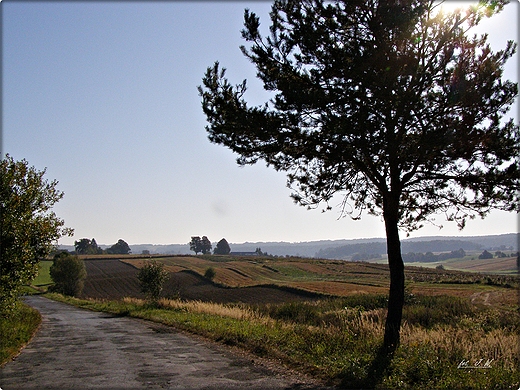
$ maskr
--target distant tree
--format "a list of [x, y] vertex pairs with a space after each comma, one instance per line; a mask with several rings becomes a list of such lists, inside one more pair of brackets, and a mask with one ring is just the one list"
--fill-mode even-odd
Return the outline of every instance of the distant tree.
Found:
[[192, 236], [189, 244], [190, 246], [190, 250], [195, 252], [197, 254], [200, 252], [202, 252], [202, 241], [200, 237], [198, 236]]
[[505, 258], [509, 256], [505, 253], [501, 251], [496, 251], [495, 253], [495, 257], [500, 258]]
[[493, 255], [489, 252], [486, 250], [484, 250], [482, 254], [477, 258], [482, 259], [492, 259], [493, 257]]
[[208, 123], [207, 130], [210, 141], [227, 147], [238, 154], [237, 162], [241, 165], [254, 164], [260, 160], [277, 170], [288, 172], [288, 185], [294, 189], [293, 198], [300, 205], [314, 209], [324, 202], [328, 210], [335, 193], [343, 198], [342, 210], [357, 220], [364, 211], [384, 219], [390, 278], [388, 307], [384, 337], [384, 349], [391, 354], [399, 344], [404, 298], [405, 274], [401, 250], [400, 229], [409, 232], [420, 228], [438, 212], [463, 228], [468, 218], [486, 216], [491, 209], [520, 211], [520, 180], [518, 158], [520, 139], [518, 124], [506, 117], [518, 93], [517, 84], [503, 78], [504, 65], [516, 52], [516, 44], [510, 40], [502, 51], [492, 52], [485, 36], [474, 36], [469, 31], [484, 18], [502, 10], [506, 0], [482, 1], [461, 13], [439, 12], [439, 3], [432, 0], [377, 0], [371, 1], [309, 0], [291, 1], [275, 0], [270, 14], [271, 24], [268, 37], [262, 37], [259, 18], [249, 10], [245, 10], [242, 36], [249, 44], [240, 48], [254, 66], [257, 76], [273, 97], [263, 105], [251, 106], [246, 100], [246, 80], [236, 86], [229, 82], [218, 62], [208, 68], [199, 91]]
[[40, 259], [44, 258], [56, 248], [57, 241], [60, 237], [72, 235], [73, 229], [65, 228], [63, 220], [57, 217], [51, 208], [62, 199], [64, 193], [57, 190], [57, 181], [49, 181], [44, 178], [45, 169], [41, 171], [29, 166], [26, 160], [16, 161], [7, 154], [0, 162], [0, 313], [5, 314], [9, 313], [21, 291], [22, 286], [29, 283], [37, 276]]
[[201, 250], [203, 254], [210, 254], [212, 249], [212, 245], [207, 236], [203, 236], [201, 240]]
[[103, 251], [98, 245], [95, 239], [96, 238], [92, 238], [91, 243], [91, 247], [92, 251], [96, 254], [102, 254], [103, 252]]
[[214, 250], [214, 254], [221, 255], [226, 255], [230, 253], [231, 251], [231, 249], [226, 239], [224, 238], [217, 243], [217, 244]]
[[160, 263], [155, 260], [153, 260], [146, 263], [140, 270], [138, 274], [138, 279], [140, 284], [141, 290], [146, 296], [149, 300], [156, 303], [162, 291], [164, 283], [168, 277], [168, 272], [164, 270], [164, 264]]
[[75, 252], [78, 254], [87, 254], [88, 249], [90, 248], [91, 242], [89, 239], [85, 238], [81, 239], [74, 242]]
[[148, 250], [142, 250], [142, 255], [150, 255], [150, 251]]
[[53, 263], [50, 269], [50, 276], [54, 283], [53, 291], [61, 293], [65, 295], [74, 296], [79, 296], [83, 289], [85, 279], [87, 275], [86, 268], [84, 262], [75, 255], [72, 255], [67, 252], [60, 252], [54, 256]]
[[129, 246], [124, 240], [120, 239], [119, 239], [117, 243], [106, 249], [106, 253], [109, 254], [127, 254], [131, 253], [131, 250]]
[[98, 254], [102, 254], [103, 250], [98, 246], [96, 241], [93, 237], [92, 240], [85, 238], [83, 238], [78, 241], [75, 241], [74, 243], [76, 254], [89, 255]]

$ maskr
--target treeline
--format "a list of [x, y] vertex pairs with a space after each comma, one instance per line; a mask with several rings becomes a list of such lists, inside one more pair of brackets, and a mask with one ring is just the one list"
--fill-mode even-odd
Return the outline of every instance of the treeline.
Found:
[[94, 238], [90, 239], [84, 238], [74, 242], [75, 253], [85, 255], [108, 254], [131, 254], [131, 249], [127, 243], [123, 240], [119, 239], [117, 243], [105, 249], [100, 248]]
[[[205, 236], [201, 237], [199, 236], [192, 236], [190, 243], [189, 241], [190, 250], [195, 252], [196, 254], [200, 253], [205, 254], [211, 254], [212, 246], [211, 241]], [[216, 245], [213, 251], [214, 254], [223, 255], [228, 255], [231, 251], [229, 244], [225, 238], [222, 238]]]
[[[460, 249], [467, 250], [479, 250], [483, 248], [480, 244], [468, 241], [458, 240], [434, 240], [430, 241], [405, 241], [401, 243], [401, 248], [403, 253], [421, 253], [425, 255], [427, 253], [457, 251]], [[385, 242], [369, 242], [367, 243], [359, 243], [344, 245], [344, 246], [322, 249], [317, 252], [316, 257], [330, 259], [346, 259], [357, 254], [362, 254], [381, 255], [386, 254], [387, 249]]]
[[361, 253], [357, 253], [353, 255], [351, 259], [353, 261], [364, 261], [374, 259], [378, 259], [382, 257], [381, 254], [373, 254]]
[[435, 254], [431, 252], [422, 253], [418, 253], [410, 252], [402, 255], [403, 261], [406, 262], [433, 262], [442, 261], [455, 258], [462, 258], [466, 256], [465, 252], [461, 247], [460, 249], [446, 253]]

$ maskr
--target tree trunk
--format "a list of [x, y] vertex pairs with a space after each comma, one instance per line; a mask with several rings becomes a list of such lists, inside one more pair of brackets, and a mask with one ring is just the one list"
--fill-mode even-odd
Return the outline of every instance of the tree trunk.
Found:
[[385, 202], [384, 216], [386, 232], [388, 261], [390, 273], [390, 286], [388, 306], [388, 311], [385, 325], [384, 348], [390, 354], [394, 352], [400, 343], [400, 330], [404, 300], [404, 290], [405, 286], [404, 265], [402, 258], [400, 241], [398, 227], [398, 201], [396, 202]]

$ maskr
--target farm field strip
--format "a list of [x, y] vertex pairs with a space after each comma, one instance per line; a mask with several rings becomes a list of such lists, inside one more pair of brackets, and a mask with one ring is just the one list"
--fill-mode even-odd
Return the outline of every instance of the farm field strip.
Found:
[[[353, 262], [333, 260], [286, 258], [232, 258], [228, 256], [210, 256], [204, 257], [184, 256], [156, 258], [165, 264], [169, 271], [189, 270], [202, 276], [207, 268], [212, 267], [216, 273], [213, 281], [219, 285], [234, 288], [241, 288], [268, 285], [287, 286], [311, 292], [339, 296], [346, 296], [359, 293], [388, 293], [389, 278], [387, 265], [362, 262]], [[409, 290], [415, 294], [430, 294], [434, 295], [445, 294], [468, 297], [484, 289], [485, 277], [475, 273], [465, 273], [453, 270], [440, 270], [433, 268], [407, 266], [405, 270]], [[143, 265], [143, 260], [125, 260], [125, 262], [138, 267]]]
[[510, 257], [508, 258], [499, 258], [491, 259], [492, 261], [485, 259], [477, 259], [473, 260], [463, 259], [456, 259], [452, 261], [447, 260], [446, 265], [447, 267], [455, 269], [462, 269], [479, 272], [487, 272], [512, 271], [510, 272], [518, 271], [517, 266], [517, 259], [514, 257]]

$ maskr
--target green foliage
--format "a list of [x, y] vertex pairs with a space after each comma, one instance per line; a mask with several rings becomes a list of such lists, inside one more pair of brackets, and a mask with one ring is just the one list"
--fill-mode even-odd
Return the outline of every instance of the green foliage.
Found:
[[230, 253], [231, 249], [229, 245], [229, 244], [225, 238], [222, 238], [217, 244], [214, 250], [214, 254], [223, 255], [227, 255]]
[[355, 216], [364, 211], [381, 216], [391, 200], [399, 203], [398, 213], [399, 225], [406, 230], [419, 229], [432, 213], [454, 209], [447, 217], [463, 227], [466, 219], [474, 214], [485, 215], [491, 207], [518, 211], [520, 182], [516, 161], [520, 139], [517, 124], [506, 115], [518, 93], [517, 84], [502, 79], [504, 66], [517, 50], [514, 42], [505, 42], [505, 49], [492, 53], [485, 37], [472, 37], [464, 32], [503, 8], [505, 1], [494, 1], [492, 9], [482, 2], [463, 17], [455, 13], [436, 13], [438, 5], [426, 0], [399, 2], [376, 1], [356, 2], [305, 0], [298, 2], [276, 1], [272, 7], [270, 36], [261, 36], [259, 17], [249, 10], [245, 11], [242, 35], [248, 46], [241, 47], [244, 54], [252, 63], [266, 90], [273, 92], [274, 98], [264, 105], [251, 107], [245, 100], [246, 82], [233, 87], [218, 64], [208, 68], [199, 91], [208, 124], [209, 141], [226, 146], [238, 154], [239, 164], [253, 164], [261, 159], [278, 170], [287, 171], [290, 184], [295, 188], [294, 198], [300, 205], [313, 207], [330, 200], [335, 192], [343, 193]]
[[216, 272], [214, 268], [212, 267], [208, 267], [210, 268], [207, 268], [204, 274], [204, 277], [210, 280], [213, 280], [216, 275]]
[[24, 284], [29, 284], [37, 274], [39, 261], [50, 253], [60, 237], [72, 235], [72, 229], [64, 228], [64, 221], [56, 216], [52, 209], [55, 203], [62, 199], [63, 193], [56, 189], [58, 182], [54, 180], [50, 182], [44, 178], [45, 170], [39, 171], [29, 166], [27, 160], [15, 161], [7, 154], [0, 164], [0, 312], [12, 309], [20, 290]]
[[168, 272], [164, 270], [164, 264], [153, 260], [146, 263], [140, 270], [138, 275], [138, 279], [141, 287], [141, 291], [147, 296], [150, 301], [156, 302], [158, 299], [162, 291], [164, 282], [165, 282], [168, 276]]
[[242, 36], [249, 46], [240, 48], [256, 69], [257, 76], [274, 96], [262, 106], [252, 106], [245, 100], [246, 80], [235, 86], [228, 81], [218, 62], [207, 68], [199, 93], [208, 123], [206, 129], [211, 142], [225, 146], [238, 154], [239, 165], [255, 164], [261, 159], [278, 171], [286, 171], [294, 202], [310, 209], [323, 204], [330, 210], [329, 202], [336, 193], [344, 197], [341, 210], [357, 220], [364, 212], [384, 217], [391, 279], [389, 297], [386, 345], [394, 349], [398, 344], [403, 301], [404, 272], [398, 228], [408, 231], [419, 229], [433, 214], [444, 213], [462, 229], [468, 218], [483, 217], [493, 208], [520, 212], [520, 177], [518, 163], [520, 144], [519, 126], [506, 116], [518, 94], [518, 84], [502, 79], [505, 63], [515, 54], [516, 44], [508, 41], [504, 50], [492, 53], [486, 35], [472, 37], [464, 33], [478, 24], [484, 16], [490, 16], [502, 9], [506, 1], [481, 2], [465, 14], [437, 12], [438, 4], [430, 0], [392, 1], [341, 1], [303, 0], [299, 1], [275, 1], [270, 14], [271, 24], [267, 38], [261, 35], [259, 18], [249, 10], [245, 10]]
[[109, 254], [127, 254], [131, 253], [131, 250], [129, 246], [124, 240], [120, 239], [119, 239], [117, 243], [106, 249], [106, 253]]
[[0, 365], [4, 364], [17, 354], [24, 345], [29, 341], [41, 322], [41, 316], [38, 311], [20, 302], [15, 302], [9, 316], [0, 315]]
[[207, 236], [203, 236], [202, 239], [198, 236], [192, 236], [189, 244], [190, 246], [190, 250], [194, 251], [197, 255], [200, 251], [204, 254], [206, 254], [211, 253], [212, 245]]
[[96, 241], [93, 237], [91, 241], [90, 239], [84, 238], [74, 242], [75, 250], [76, 254], [102, 254], [103, 250], [98, 246]]
[[79, 296], [83, 289], [84, 281], [87, 275], [86, 268], [84, 262], [75, 255], [74, 256], [66, 252], [60, 252], [54, 256], [53, 263], [49, 271], [51, 278], [55, 284], [51, 290], [70, 296]]
[[477, 257], [480, 259], [492, 259], [493, 257], [493, 255], [489, 252], [486, 250], [485, 250]]

